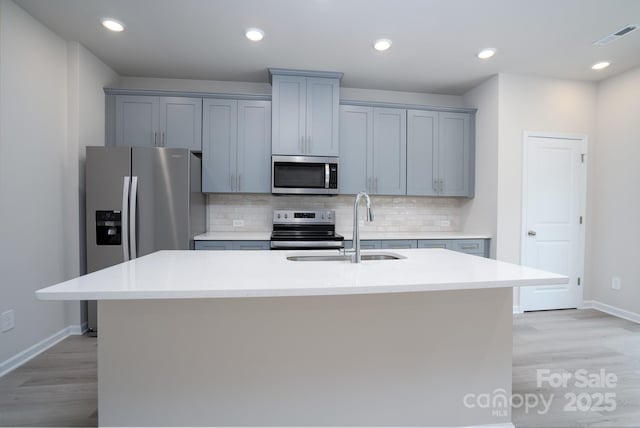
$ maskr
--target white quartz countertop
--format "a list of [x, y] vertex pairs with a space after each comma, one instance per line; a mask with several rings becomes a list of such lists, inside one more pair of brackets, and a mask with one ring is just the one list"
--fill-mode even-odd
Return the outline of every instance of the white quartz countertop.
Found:
[[[423, 240], [433, 239], [437, 240], [444, 239], [490, 239], [493, 237], [488, 234], [473, 234], [458, 232], [382, 232], [361, 230], [361, 239], [368, 240]], [[268, 241], [271, 237], [271, 231], [257, 231], [252, 232], [236, 231], [211, 231], [195, 236], [194, 240], [233, 241], [251, 240], [262, 241]], [[350, 228], [349, 230], [339, 230], [336, 232], [342, 235], [349, 241], [352, 237], [352, 232]]]
[[[496, 288], [533, 285], [551, 285], [567, 283], [567, 277], [520, 266], [442, 249], [412, 249], [392, 251], [407, 258], [398, 260], [367, 261], [357, 264], [346, 261], [289, 261], [286, 257], [293, 254], [311, 255], [319, 252], [278, 251], [161, 251], [36, 291], [37, 298], [44, 300], [109, 300], [266, 297], [304, 296], [389, 293]], [[335, 250], [326, 250], [323, 254], [338, 254]], [[386, 252], [382, 251], [363, 251], [362, 254]]]

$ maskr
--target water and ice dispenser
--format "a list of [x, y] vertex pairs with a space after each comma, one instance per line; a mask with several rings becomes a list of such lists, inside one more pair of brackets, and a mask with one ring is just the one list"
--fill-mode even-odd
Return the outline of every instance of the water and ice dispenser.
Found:
[[121, 245], [121, 211], [96, 211], [96, 239], [97, 245]]

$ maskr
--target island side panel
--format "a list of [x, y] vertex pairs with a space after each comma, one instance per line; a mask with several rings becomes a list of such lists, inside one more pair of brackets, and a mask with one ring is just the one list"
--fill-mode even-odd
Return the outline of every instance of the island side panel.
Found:
[[500, 289], [338, 296], [188, 300], [100, 301], [99, 306], [98, 370], [100, 426], [253, 426], [391, 426], [430, 425], [453, 426], [497, 424], [509, 425], [511, 416], [509, 407], [480, 408], [475, 398], [480, 394], [511, 396], [512, 332], [512, 289]]

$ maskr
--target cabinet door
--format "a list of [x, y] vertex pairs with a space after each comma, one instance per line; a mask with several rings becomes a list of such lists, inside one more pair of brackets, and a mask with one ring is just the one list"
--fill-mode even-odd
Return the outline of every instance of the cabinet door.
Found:
[[340, 145], [339, 194], [355, 194], [362, 191], [371, 192], [370, 185], [371, 180], [367, 174], [367, 162], [368, 156], [367, 152], [373, 144], [373, 108], [344, 105], [340, 107]]
[[185, 148], [194, 151], [202, 151], [202, 99], [198, 98], [174, 97], [163, 97], [159, 99], [160, 107], [160, 146], [172, 148]]
[[440, 181], [440, 194], [446, 196], [471, 196], [470, 191], [470, 174], [471, 170], [470, 147], [470, 136], [469, 129], [470, 119], [468, 114], [462, 113], [450, 113], [440, 112], [439, 117], [438, 165], [437, 175]]
[[390, 195], [406, 194], [406, 110], [389, 108], [374, 108], [373, 154], [372, 163], [373, 194]]
[[272, 149], [272, 154], [291, 155], [305, 155], [306, 139], [305, 131], [306, 125], [306, 78], [295, 76], [273, 76], [272, 83], [273, 87], [272, 96], [272, 130], [273, 134]]
[[415, 110], [408, 110], [407, 115], [407, 195], [436, 195], [438, 189], [434, 173], [438, 136], [438, 112]]
[[267, 101], [238, 101], [238, 130], [237, 153], [237, 191], [249, 193], [271, 193], [271, 103]]
[[158, 145], [158, 136], [159, 97], [124, 95], [117, 95], [115, 108], [116, 114], [115, 122], [116, 132], [116, 136], [115, 141], [117, 146], [128, 147], [153, 147]]
[[323, 78], [314, 78], [308, 77], [306, 87], [306, 145], [304, 151], [306, 155], [319, 156], [338, 156], [339, 152], [339, 83], [338, 79]]
[[238, 117], [236, 100], [205, 99], [203, 103], [204, 107], [203, 124], [202, 192], [228, 192], [235, 191], [237, 187], [235, 168], [236, 161], [235, 154], [236, 150]]

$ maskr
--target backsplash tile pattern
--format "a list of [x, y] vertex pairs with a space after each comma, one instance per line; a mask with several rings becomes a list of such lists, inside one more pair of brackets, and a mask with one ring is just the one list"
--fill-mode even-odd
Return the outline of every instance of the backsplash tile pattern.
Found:
[[[279, 196], [256, 194], [209, 194], [207, 212], [208, 231], [272, 231], [272, 213], [274, 209], [332, 209], [336, 211], [336, 229], [340, 231], [351, 231], [354, 196], [323, 197], [319, 196]], [[371, 196], [374, 215], [374, 223], [363, 223], [363, 230], [386, 232], [457, 232], [462, 230], [462, 208], [464, 200], [456, 198], [441, 198], [398, 196]], [[244, 228], [233, 227], [233, 219], [244, 220]], [[361, 208], [362, 219], [365, 214]], [[449, 221], [448, 226], [444, 222]]]

